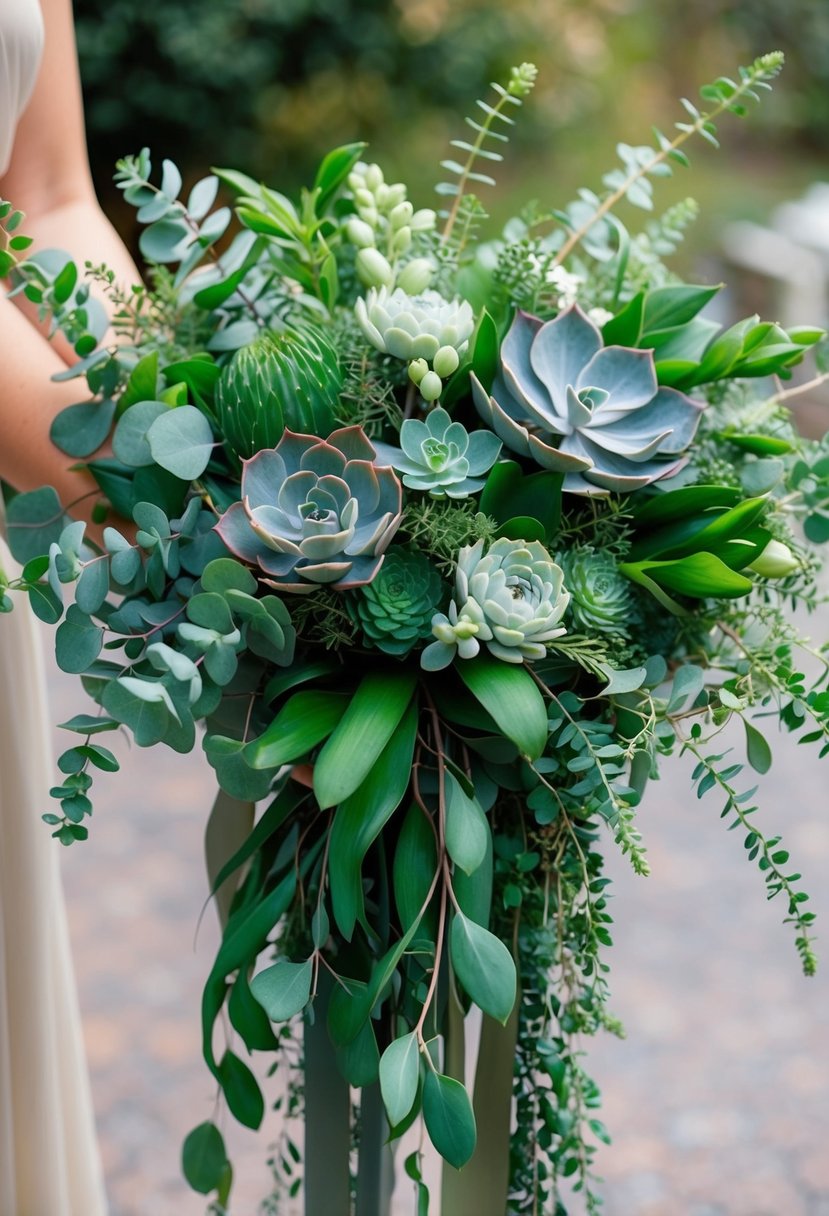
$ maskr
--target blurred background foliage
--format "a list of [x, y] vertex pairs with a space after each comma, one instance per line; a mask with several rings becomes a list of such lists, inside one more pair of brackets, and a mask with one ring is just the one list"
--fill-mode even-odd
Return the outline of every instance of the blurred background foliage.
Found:
[[646, 139], [652, 122], [667, 125], [681, 114], [675, 100], [684, 93], [695, 98], [698, 85], [769, 49], [783, 49], [789, 64], [761, 116], [723, 125], [726, 154], [697, 149], [693, 175], [680, 173], [660, 190], [660, 203], [693, 194], [704, 205], [695, 245], [711, 244], [715, 225], [738, 214], [763, 218], [776, 200], [795, 195], [809, 180], [826, 175], [829, 146], [829, 1], [819, 0], [547, 0], [171, 0], [76, 0], [76, 18], [94, 173], [108, 206], [116, 206], [108, 185], [115, 158], [148, 144], [156, 160], [170, 155], [196, 176], [208, 165], [238, 166], [289, 192], [308, 179], [330, 145], [364, 137], [391, 177], [404, 177], [417, 204], [430, 204], [439, 161], [491, 79], [502, 78], [511, 64], [530, 58], [540, 66], [539, 85], [521, 120], [497, 196], [485, 202], [500, 217], [535, 195], [545, 205], [563, 204], [580, 184], [593, 185], [612, 161], [615, 141]]

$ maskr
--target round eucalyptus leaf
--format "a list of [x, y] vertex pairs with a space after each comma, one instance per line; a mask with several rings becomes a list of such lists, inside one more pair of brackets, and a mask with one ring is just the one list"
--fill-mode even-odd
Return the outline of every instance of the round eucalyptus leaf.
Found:
[[153, 459], [164, 469], [185, 480], [193, 480], [201, 475], [208, 465], [214, 445], [214, 437], [209, 421], [195, 406], [186, 405], [168, 411], [156, 418], [148, 430], [147, 438]]
[[207, 1195], [220, 1186], [228, 1162], [223, 1138], [218, 1128], [211, 1122], [205, 1122], [193, 1129], [185, 1139], [182, 1152], [182, 1171], [187, 1182], [197, 1193]]
[[282, 960], [256, 975], [251, 982], [251, 991], [273, 1022], [287, 1021], [303, 1010], [309, 1002], [313, 967], [310, 959], [302, 963], [298, 963]]
[[147, 434], [150, 427], [160, 416], [169, 412], [169, 407], [162, 402], [156, 401], [141, 401], [130, 407], [118, 421], [113, 436], [113, 451], [116, 458], [123, 463], [134, 468], [150, 465], [155, 461], [147, 439]]
[[97, 451], [107, 438], [115, 412], [115, 403], [111, 400], [98, 401], [93, 400], [68, 406], [55, 416], [50, 429], [50, 440], [65, 454], [75, 458], [85, 458]]
[[58, 626], [55, 638], [55, 652], [58, 665], [63, 671], [74, 674], [81, 674], [97, 659], [103, 644], [104, 630], [94, 624], [81, 608], [73, 604], [68, 607], [65, 620]]
[[90, 614], [98, 612], [105, 600], [109, 590], [109, 561], [106, 555], [92, 559], [84, 566], [77, 584], [75, 594], [76, 604], [83, 613]]

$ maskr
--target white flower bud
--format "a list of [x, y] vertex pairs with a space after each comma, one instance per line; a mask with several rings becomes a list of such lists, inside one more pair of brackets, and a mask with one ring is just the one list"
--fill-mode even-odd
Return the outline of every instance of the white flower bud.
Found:
[[800, 567], [800, 563], [787, 545], [772, 538], [767, 544], [758, 557], [747, 567], [762, 577], [769, 578], [784, 578], [791, 574]]
[[416, 359], [409, 364], [408, 371], [409, 378], [415, 385], [419, 385], [429, 370], [427, 361], [424, 359]]
[[375, 209], [375, 199], [373, 194], [368, 190], [364, 188], [358, 188], [354, 193], [355, 204], [358, 210], [362, 213], [363, 208]]
[[388, 186], [388, 207], [393, 208], [405, 200], [407, 196], [407, 190], [405, 184], [401, 183], [396, 183]]
[[433, 209], [424, 208], [414, 212], [411, 221], [411, 226], [414, 231], [428, 231], [434, 229], [436, 222], [436, 213]]
[[356, 267], [358, 276], [365, 285], [371, 287], [391, 286], [394, 278], [394, 273], [388, 260], [375, 248], [364, 248], [359, 251], [356, 260]]
[[409, 224], [413, 217], [414, 211], [411, 203], [407, 201], [402, 201], [392, 208], [389, 214], [389, 221], [393, 229], [397, 230]]
[[375, 243], [375, 235], [371, 226], [362, 219], [352, 216], [348, 221], [346, 225], [346, 233], [348, 238], [351, 243], [359, 247], [372, 247]]
[[364, 175], [366, 187], [373, 192], [376, 192], [379, 187], [384, 184], [384, 175], [382, 170], [377, 163], [365, 166]]
[[430, 402], [437, 400], [442, 392], [442, 382], [440, 377], [435, 371], [427, 371], [421, 380], [419, 387], [421, 395], [425, 401]]
[[395, 253], [404, 253], [410, 247], [412, 240], [411, 228], [405, 227], [401, 227], [395, 234], [392, 244], [392, 248]]
[[365, 165], [360, 163], [352, 170], [347, 179], [348, 185], [352, 192], [365, 188]]
[[459, 365], [459, 356], [457, 350], [451, 346], [443, 346], [437, 352], [434, 357], [433, 362], [434, 371], [442, 378], [446, 378], [454, 373], [457, 369]]
[[419, 294], [427, 289], [433, 277], [435, 270], [431, 262], [425, 258], [415, 258], [404, 266], [397, 276], [397, 285], [409, 295], [414, 296]]
[[374, 197], [377, 208], [382, 212], [388, 211], [389, 206], [389, 195], [390, 191], [389, 186], [384, 183], [380, 183], [374, 190]]

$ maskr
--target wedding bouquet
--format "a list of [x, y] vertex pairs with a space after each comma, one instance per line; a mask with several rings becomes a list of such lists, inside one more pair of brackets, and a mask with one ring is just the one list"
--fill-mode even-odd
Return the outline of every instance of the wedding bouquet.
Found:
[[[297, 1036], [305, 1038], [290, 1103], [305, 1112], [304, 1185], [308, 1213], [387, 1212], [390, 1187], [385, 1148], [419, 1119], [445, 1163], [442, 1212], [455, 1216], [566, 1210], [571, 1190], [596, 1212], [595, 1151], [607, 1137], [581, 1047], [583, 1036], [620, 1028], [607, 1009], [611, 918], [602, 858], [610, 840], [643, 876], [649, 868], [635, 813], [646, 783], [674, 751], [692, 753], [696, 794], [712, 792], [791, 927], [805, 973], [813, 973], [812, 915], [780, 837], [761, 828], [746, 767], [765, 774], [772, 757], [760, 716], [829, 751], [829, 692], [825, 651], [797, 634], [790, 607], [818, 604], [816, 545], [829, 539], [829, 447], [797, 436], [779, 383], [825, 335], [749, 317], [725, 329], [705, 312], [720, 288], [681, 283], [664, 265], [696, 211], [689, 200], [632, 233], [616, 213], [620, 203], [651, 211], [654, 179], [669, 173], [695, 135], [715, 144], [715, 121], [768, 88], [783, 59], [775, 53], [701, 89], [703, 104], [650, 146], [618, 145], [619, 165], [561, 210], [533, 203], [491, 237], [480, 198], [536, 71], [525, 63], [477, 107], [445, 168], [445, 213], [416, 207], [356, 143], [330, 152], [298, 203], [236, 171], [216, 171], [182, 196], [181, 173], [167, 160], [156, 185], [147, 151], [119, 163], [116, 181], [138, 213], [150, 285], [121, 289], [104, 266], [80, 269], [55, 251], [21, 260], [20, 213], [0, 209], [7, 240], [1, 270], [74, 343], [79, 362], [68, 372], [89, 394], [54, 419], [52, 441], [96, 479], [103, 545], [92, 544], [49, 487], [10, 498], [7, 530], [23, 573], [0, 584], [4, 609], [18, 590], [55, 630], [58, 666], [77, 675], [98, 709], [62, 724], [77, 740], [60, 757], [55, 810], [43, 816], [64, 845], [86, 838], [93, 771], [119, 767], [100, 737], [125, 726], [140, 747], [203, 748], [220, 789], [207, 831], [211, 882], [224, 930], [202, 1003], [203, 1056], [232, 1115], [258, 1128], [267, 1100], [244, 1055], [264, 1052], [277, 1070], [295, 1069]], [[233, 1178], [220, 1131], [211, 1119], [188, 1136], [182, 1162], [190, 1184], [224, 1210]], [[299, 1149], [288, 1139], [273, 1156], [277, 1189], [296, 1196], [303, 1184]], [[483, 1011], [475, 1081], [465, 1075], [464, 1030], [471, 1006]], [[419, 1214], [430, 1210], [419, 1148], [405, 1162]], [[720, 745], [720, 732], [736, 718], [744, 725], [745, 762]], [[820, 664], [813, 685], [801, 673], [803, 651]], [[93, 289], [109, 295], [114, 338]], [[220, 188], [235, 205], [214, 207]]]

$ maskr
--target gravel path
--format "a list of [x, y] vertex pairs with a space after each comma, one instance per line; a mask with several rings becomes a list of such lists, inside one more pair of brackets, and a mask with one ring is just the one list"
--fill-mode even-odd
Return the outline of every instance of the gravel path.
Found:
[[[689, 798], [685, 772], [679, 764], [650, 790], [640, 816], [654, 872], [650, 880], [637, 879], [618, 856], [610, 857], [615, 886], [614, 1010], [626, 1024], [628, 1039], [593, 1044], [592, 1065], [605, 1093], [605, 1116], [616, 1140], [599, 1158], [606, 1181], [606, 1216], [829, 1216], [829, 962], [816, 980], [803, 980], [781, 906], [764, 903], [762, 878], [747, 862], [739, 838], [723, 831], [716, 798]], [[199, 756], [131, 752], [121, 745], [128, 780], [100, 778], [90, 841], [66, 851], [64, 875], [112, 1216], [200, 1216], [205, 1206], [179, 1179], [179, 1150], [184, 1133], [212, 1112], [212, 1088], [199, 1054], [198, 1001], [217, 938], [210, 910], [194, 950], [193, 938], [204, 886], [201, 859], [203, 822], [212, 798], [212, 775]], [[820, 771], [815, 754], [781, 737], [765, 793], [766, 823], [781, 829], [825, 927], [829, 922], [829, 766]], [[263, 1141], [240, 1131], [229, 1136], [237, 1167], [235, 1216], [255, 1216], [258, 1198], [269, 1189]], [[73, 679], [52, 673], [56, 721], [86, 707]], [[412, 1216], [407, 1190], [402, 1191], [399, 1216]], [[115, 787], [128, 802], [116, 807]]]

